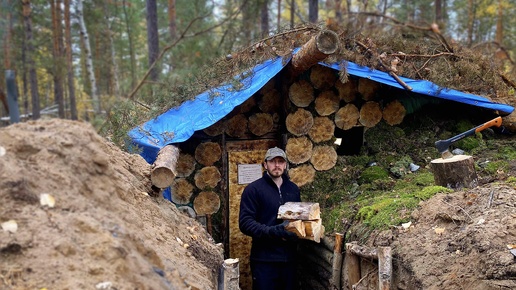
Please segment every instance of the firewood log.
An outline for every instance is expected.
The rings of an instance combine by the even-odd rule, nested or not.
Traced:
[[[238,114],[230,118],[226,123],[226,132],[229,136],[237,138],[242,137],[247,133],[248,125],[248,121],[244,114]]]
[[[255,135],[258,136],[262,136],[272,131],[274,124],[273,119],[271,114],[265,113],[257,113],[249,117],[248,127],[250,132]]]
[[[337,71],[328,67],[320,65],[316,65],[311,68],[310,73],[310,80],[313,85],[316,89],[323,90],[327,90],[333,87],[338,77]]]
[[[315,100],[315,109],[317,113],[321,116],[327,116],[332,114],[336,112],[339,108],[340,99],[339,98],[332,90],[325,90],[319,94]]]
[[[285,228],[287,231],[295,233],[298,237],[305,237],[306,235],[305,229],[305,225],[302,220],[293,220],[295,221],[290,221]]]
[[[296,75],[307,70],[314,65],[323,60],[329,55],[336,52],[338,48],[339,40],[338,35],[334,32],[330,30],[325,30],[312,37],[309,41],[304,44],[301,48],[293,57],[291,62],[292,66],[292,74]]]
[[[350,129],[356,125],[359,119],[360,115],[358,108],[357,108],[354,104],[350,103],[343,107],[338,110],[335,115],[335,126],[341,129],[346,130]]]
[[[403,120],[406,114],[406,110],[402,103],[397,100],[395,100],[390,102],[384,107],[383,112],[383,118],[386,122],[388,124],[392,126],[392,125],[396,125],[400,124]]]
[[[281,105],[281,99],[282,99],[280,94],[276,89],[272,89],[268,91],[262,96],[261,102],[260,100],[259,104],[259,107],[262,112],[269,113],[273,113],[278,111]]]
[[[360,115],[359,122],[364,126],[368,128],[372,127],[379,123],[381,121],[382,117],[382,111],[380,106],[379,103],[373,101],[369,101],[362,105],[362,106],[360,110]]]
[[[328,170],[332,168],[336,165],[338,155],[333,147],[325,145],[323,146],[315,146],[312,151],[312,156],[310,161],[314,167],[318,171],[324,171]]]
[[[217,136],[223,133],[225,129],[225,121],[223,118],[212,125],[204,129],[203,132],[212,137]]]
[[[314,231],[312,235],[308,235],[303,239],[311,240],[317,243],[320,243],[321,237],[323,237],[325,233],[325,227],[322,225]],[[306,222],[305,225],[306,227]]]
[[[302,220],[307,221],[312,220],[316,220],[320,219],[320,208],[319,203],[309,202],[287,202],[280,206],[278,210],[277,219],[290,220]]]
[[[302,79],[292,84],[289,89],[289,98],[293,104],[299,107],[308,107],[312,102],[315,99],[314,94],[314,90],[312,84],[306,80]]]
[[[286,118],[286,124],[287,130],[291,133],[296,136],[301,136],[307,134],[313,125],[314,120],[312,114],[308,111],[304,109],[300,108],[295,112],[289,114]]]
[[[184,153],[180,153],[177,163],[176,168],[177,173],[177,177],[187,177],[191,175],[195,169],[196,162],[194,157],[190,154]]]
[[[215,192],[211,191],[202,191],[194,200],[193,207],[197,214],[202,216],[206,215],[210,215],[215,213],[219,210],[220,206],[220,198]]]
[[[197,215],[192,207],[188,206],[184,205],[186,206],[178,206],[177,209],[182,213],[191,218],[193,218],[195,219]]]
[[[159,151],[151,170],[151,181],[153,185],[159,188],[165,188],[170,186],[173,182],[177,174],[176,168],[178,157],[180,153],[179,149],[175,146],[171,145],[166,145]]]
[[[300,164],[305,162],[309,160],[312,154],[312,150],[313,146],[312,142],[305,136],[295,138],[289,138],[286,145],[286,154],[289,162],[296,164]]]
[[[306,164],[293,168],[291,168],[288,173],[291,180],[293,182],[299,187],[301,187],[307,184],[309,184],[313,182],[315,177],[315,170],[311,164]]]
[[[187,181],[186,179],[182,178],[176,178],[173,183],[171,187],[171,200],[176,204],[181,205],[190,203],[190,200],[193,194],[193,192],[194,186]]]
[[[201,164],[205,166],[210,166],[221,159],[222,150],[219,144],[214,142],[205,142],[198,145],[195,151],[195,159]]]
[[[311,139],[316,143],[318,143],[331,140],[334,136],[335,123],[327,117],[314,117],[314,123],[308,134]]]
[[[380,83],[370,80],[366,78],[360,78],[358,82],[358,91],[360,94],[363,100],[368,101],[374,100],[376,97],[377,92],[379,91],[381,87]]]
[[[343,83],[339,80],[335,82],[335,86],[338,91],[338,94],[339,98],[347,103],[353,102],[356,98],[357,88],[357,82],[354,80],[348,78],[348,81],[345,83]]]
[[[256,107],[256,97],[253,95],[245,101],[245,102],[238,106],[239,113],[243,114],[247,113]]]
[[[204,189],[208,188],[212,189],[216,187],[220,181],[221,179],[221,174],[217,167],[215,166],[207,166],[197,171],[194,177],[195,183],[196,186],[200,189]]]

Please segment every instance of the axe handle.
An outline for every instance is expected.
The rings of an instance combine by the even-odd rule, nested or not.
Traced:
[[[448,145],[464,138],[475,134],[476,133],[493,126],[500,127],[502,123],[502,117],[498,117],[496,118],[476,127],[444,141],[448,144]]]

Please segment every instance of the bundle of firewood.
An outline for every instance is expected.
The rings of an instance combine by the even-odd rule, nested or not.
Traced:
[[[280,219],[290,221],[286,227],[287,230],[296,234],[300,238],[314,241],[319,243],[324,234],[325,229],[320,218],[320,208],[318,203],[304,202],[288,202],[279,207],[277,218]]]

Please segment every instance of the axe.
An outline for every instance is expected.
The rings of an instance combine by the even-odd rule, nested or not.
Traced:
[[[496,118],[476,127],[469,130],[446,140],[440,140],[435,142],[435,145],[441,155],[442,159],[447,159],[452,157],[453,155],[449,150],[449,146],[453,143],[460,140],[464,138],[475,134],[476,133],[493,126],[500,127],[502,123],[502,117],[498,117]]]

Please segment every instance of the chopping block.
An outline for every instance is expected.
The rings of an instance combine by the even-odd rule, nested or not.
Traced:
[[[467,188],[475,188],[478,184],[478,180],[473,157],[468,155],[453,155],[453,156],[445,159],[441,158],[435,159],[431,161],[431,168],[433,172],[435,184],[445,187],[454,189]]]

